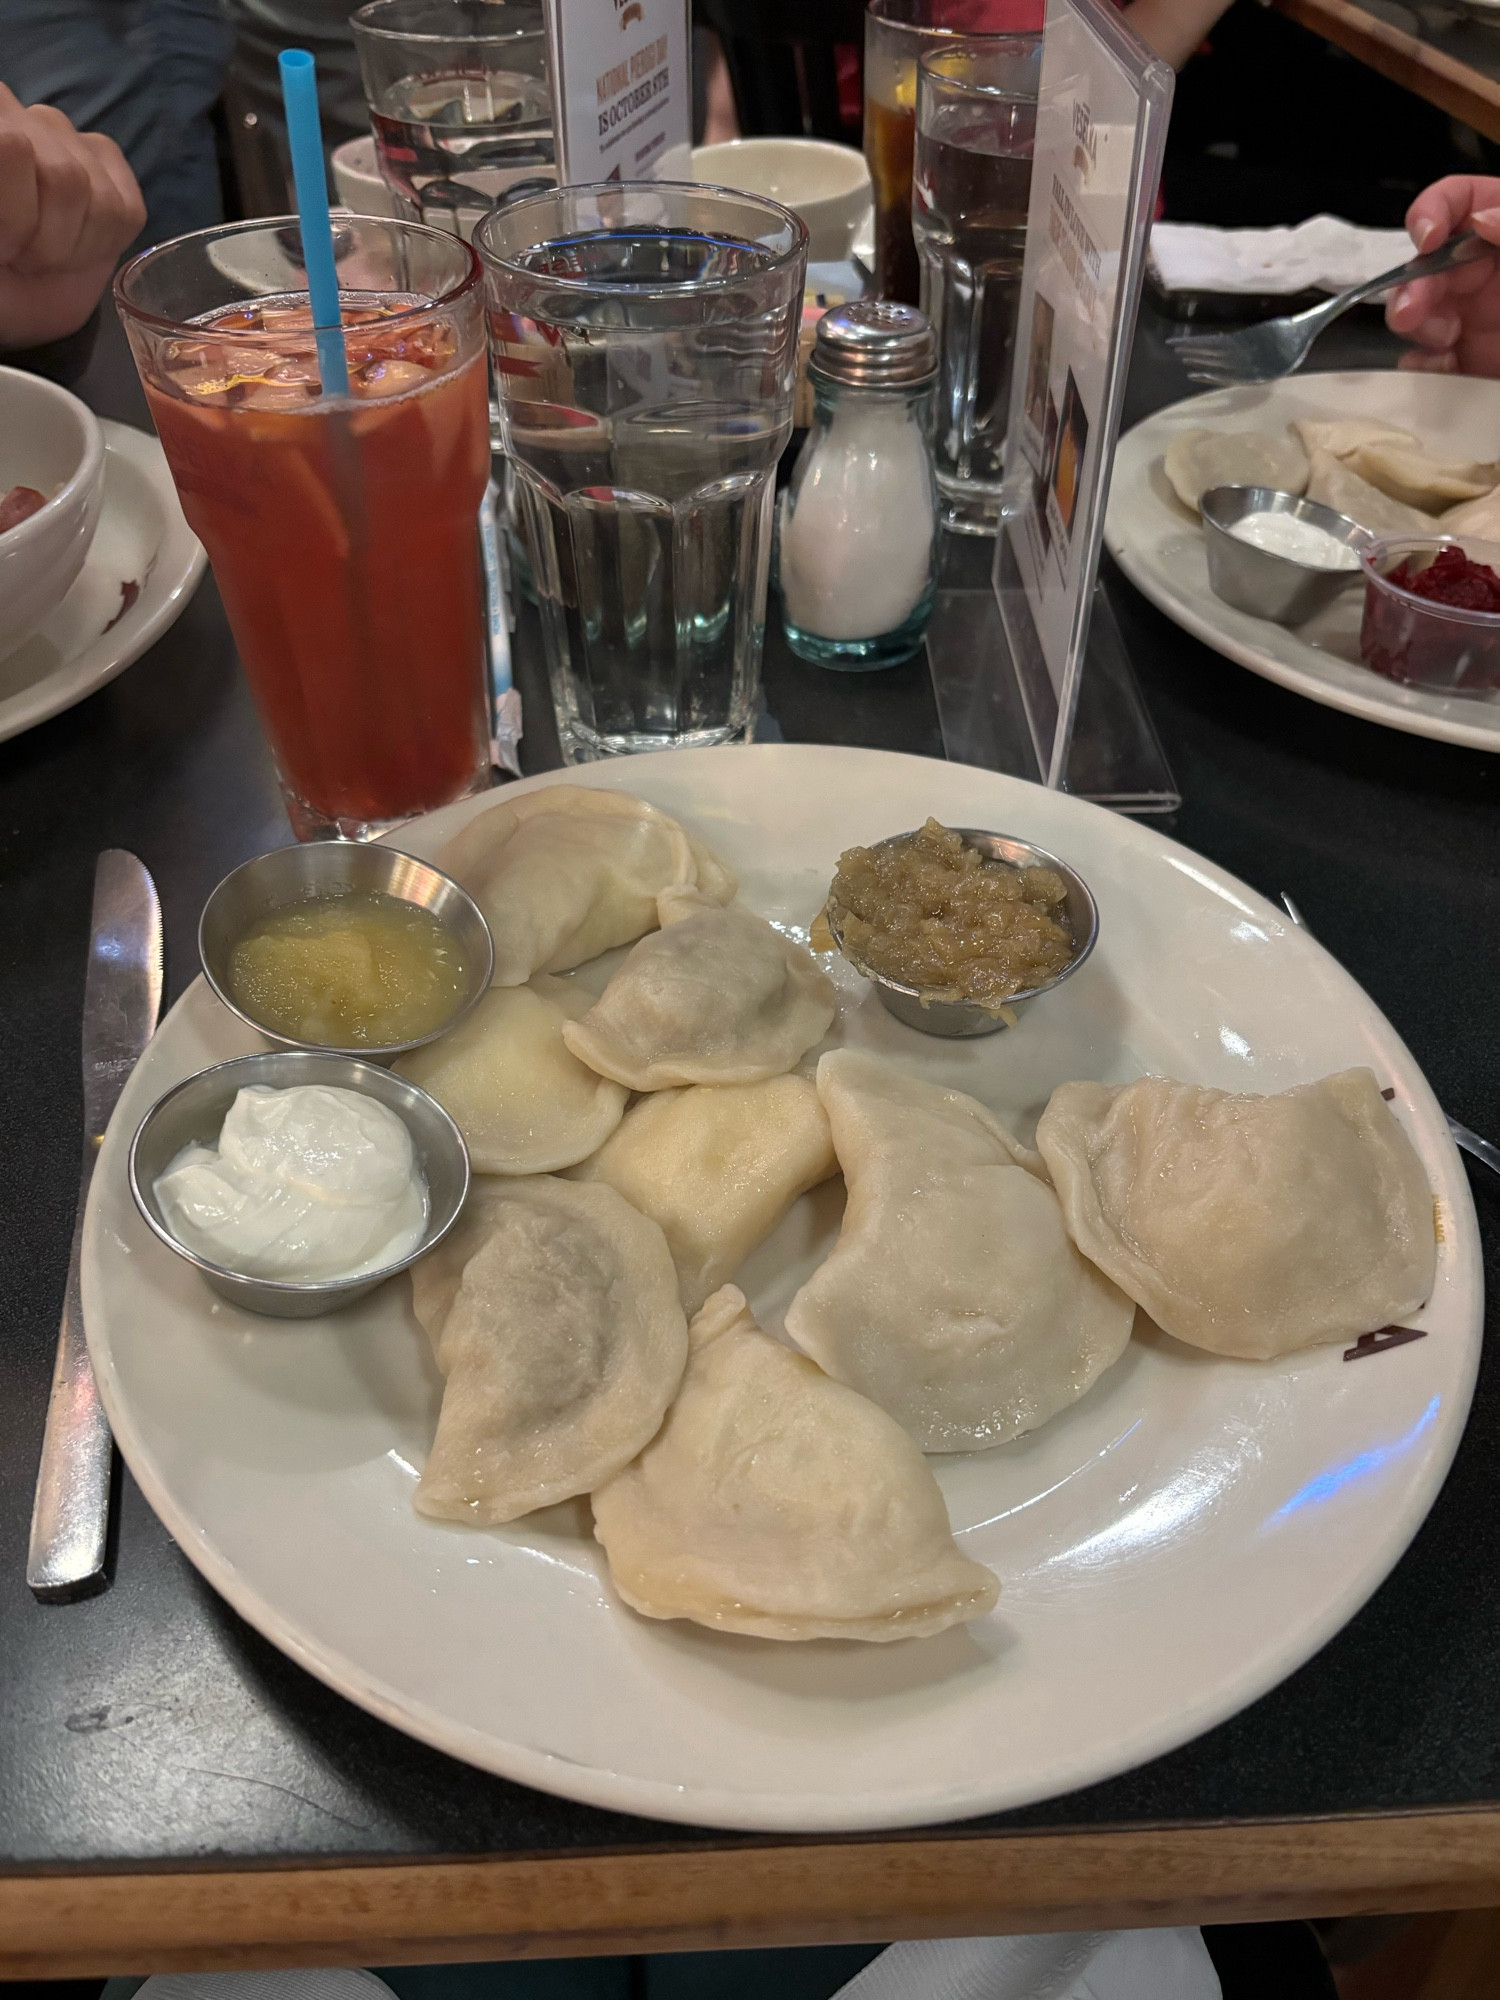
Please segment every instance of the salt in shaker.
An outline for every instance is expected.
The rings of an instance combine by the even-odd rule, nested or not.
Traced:
[[[886,667],[910,656],[920,648],[932,601],[939,516],[930,445],[936,352],[931,326],[920,311],[894,302],[862,300],[828,311],[819,322],[809,369],[816,411],[781,506],[778,577],[788,643],[799,656],[824,666],[854,670]]]

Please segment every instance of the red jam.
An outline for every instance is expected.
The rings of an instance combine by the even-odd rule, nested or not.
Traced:
[[[1460,547],[1450,546],[1442,549],[1425,569],[1413,572],[1410,556],[1387,575],[1389,582],[1414,594],[1439,603],[1471,611],[1500,613],[1500,575],[1488,565],[1472,561]]]
[[[1482,694],[1500,688],[1500,627],[1487,627],[1429,613],[1367,583],[1361,634],[1361,655],[1372,669],[1399,682],[1456,692]],[[1426,567],[1416,568],[1410,555],[1386,574],[1385,582],[1434,605],[1462,612],[1500,614],[1500,575],[1488,565],[1474,561],[1458,546],[1443,547]]]

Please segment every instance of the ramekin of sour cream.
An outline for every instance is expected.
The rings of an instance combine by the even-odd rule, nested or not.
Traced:
[[[223,1296],[251,1311],[283,1318],[312,1318],[347,1306],[441,1242],[464,1208],[470,1176],[467,1148],[449,1113],[417,1085],[377,1065],[333,1052],[280,1051],[232,1059],[188,1078],[166,1092],[143,1118],[130,1145],[128,1168],[132,1196],[149,1229]]]
[[[1359,558],[1354,549],[1312,521],[1290,512],[1263,510],[1243,515],[1228,527],[1227,532],[1241,542],[1320,570],[1355,571],[1359,566]]]
[[[312,1083],[279,1089],[253,1085],[240,1089],[224,1121],[216,1148],[194,1142],[181,1150],[153,1185],[162,1214],[177,1239],[201,1258],[246,1276],[299,1284],[357,1279],[405,1260],[423,1240],[428,1214],[427,1188],[407,1127],[395,1111],[351,1089]]]

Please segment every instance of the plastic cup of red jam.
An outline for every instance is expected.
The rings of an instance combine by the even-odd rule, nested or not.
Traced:
[[[1441,601],[1406,586],[1426,572],[1444,550],[1453,550],[1500,576],[1500,545],[1476,537],[1437,534],[1427,537],[1385,537],[1359,556],[1366,583],[1360,642],[1362,659],[1372,670],[1401,683],[1452,693],[1484,696],[1500,690],[1500,611],[1479,610]]]

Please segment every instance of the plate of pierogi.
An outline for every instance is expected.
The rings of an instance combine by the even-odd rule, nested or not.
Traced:
[[[1253,890],[1144,825],[1011,777],[889,752],[777,744],[639,756],[524,780],[403,827],[393,841],[463,883],[495,935],[496,985],[459,1027],[399,1063],[464,1130],[475,1174],[467,1209],[437,1250],[342,1313],[288,1323],[243,1312],[154,1239],[130,1198],[125,1157],[138,1121],[180,1079],[260,1045],[199,979],[174,1006],[128,1083],[100,1156],[84,1232],[83,1295],[90,1350],[116,1438],[147,1498],[212,1587],[289,1657],[389,1724],[486,1770],[597,1806],[701,1825],[794,1832],[891,1828],[974,1816],[1065,1793],[1161,1755],[1253,1702],[1318,1650],[1391,1572],[1435,1499],[1467,1419],[1483,1305],[1473,1205],[1440,1108],[1392,1027],[1335,961]],[[1019,837],[1078,870],[1099,906],[1097,948],[997,1033],[947,1040],[906,1026],[815,928],[841,854],[928,822]]]
[[[1500,540],[1500,382],[1394,369],[1305,374],[1199,394],[1158,411],[1121,437],[1116,453],[1105,530],[1106,546],[1129,580],[1176,624],[1227,658],[1309,699],[1397,730],[1493,752],[1500,751],[1500,697],[1402,684],[1367,667],[1359,649],[1365,587],[1358,570],[1330,604],[1295,629],[1237,608],[1212,592],[1196,494],[1218,484],[1265,486],[1307,496],[1380,535],[1437,536],[1453,532]]]

